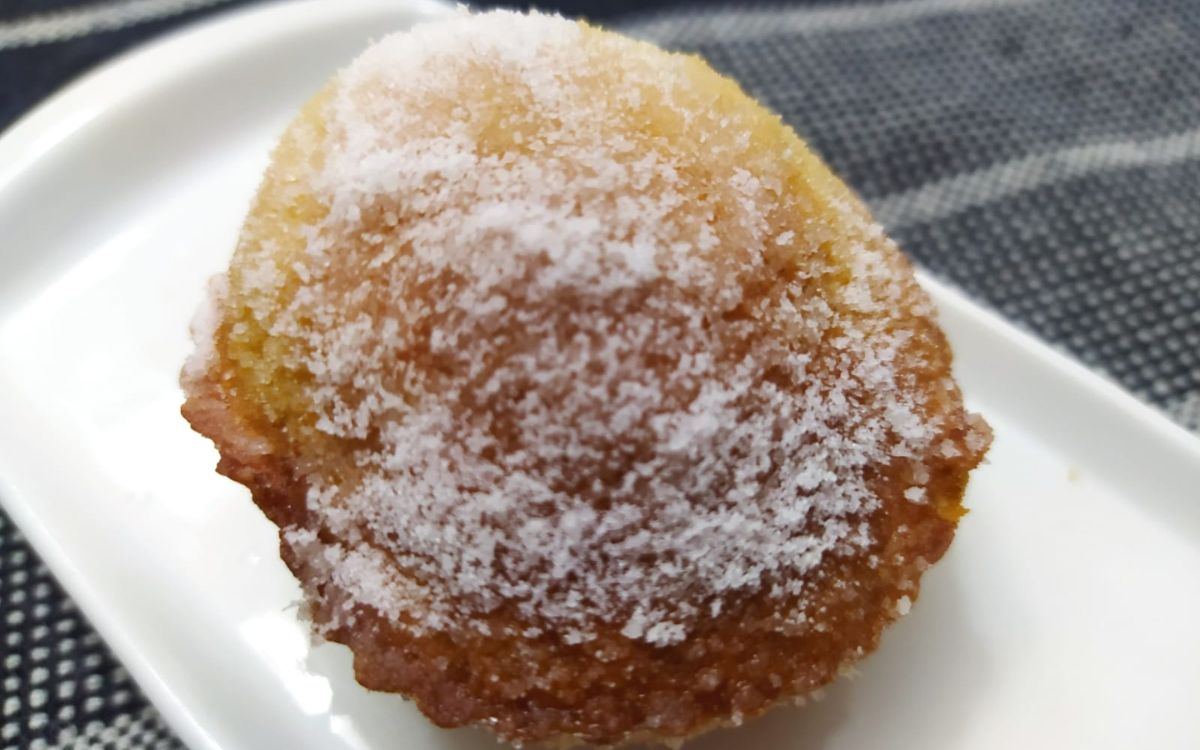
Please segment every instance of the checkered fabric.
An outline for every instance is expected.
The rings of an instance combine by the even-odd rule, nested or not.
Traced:
[[[1192,429],[1200,431],[1200,8],[1196,0],[895,0],[891,2],[661,3],[565,1],[559,6],[671,47],[699,52],[784,116],[863,196],[920,265],[1098,370]],[[181,746],[5,516],[0,512],[1,748],[162,749]],[[0,7],[0,128],[77,73],[145,38],[245,0],[121,0],[83,5],[67,0],[9,0]]]

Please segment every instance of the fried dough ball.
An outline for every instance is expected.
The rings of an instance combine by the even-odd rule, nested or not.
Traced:
[[[907,262],[858,200],[783,123],[699,60],[556,17],[495,12],[459,15],[383,39],[334,78],[288,127],[272,158],[227,273],[215,281],[184,376],[186,418],[221,450],[219,471],[244,484],[279,530],[283,559],[302,583],[315,632],[351,648],[360,684],[405,695],[441,726],[481,725],[517,745],[677,741],[809,695],[876,647],[882,630],[916,600],[920,576],[951,544],[967,479],[991,440],[986,423],[964,411],[945,340]]]

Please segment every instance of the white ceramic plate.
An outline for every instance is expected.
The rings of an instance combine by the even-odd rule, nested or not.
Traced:
[[[398,697],[367,692],[353,681],[348,653],[338,645],[311,646],[293,607],[299,589],[277,557],[275,533],[241,488],[213,473],[216,451],[181,420],[176,375],[189,346],[185,329],[209,275],[224,265],[273,138],[303,100],[371,38],[443,10],[430,1],[321,0],[241,12],[155,44],[88,77],[40,108],[0,139],[0,490],[6,508],[179,734],[195,749],[494,748],[481,732],[435,730]],[[843,680],[807,709],[781,711],[739,730],[718,732],[692,747],[716,748],[1196,748],[1200,740],[1200,442],[1110,385],[927,278],[957,352],[959,376],[971,402],[991,420],[997,436],[989,461],[972,479],[969,514],[948,557],[927,576],[922,599],[853,680]]]

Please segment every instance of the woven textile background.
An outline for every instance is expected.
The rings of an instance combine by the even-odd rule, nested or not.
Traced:
[[[576,0],[559,6],[675,48],[699,52],[784,116],[871,203],[880,218],[922,266],[1120,383],[1191,429],[1200,430],[1200,4],[1194,0],[903,0],[867,3],[674,4],[647,11],[645,3]],[[0,513],[1,748],[176,748],[179,744],[7,519]],[[0,128],[68,79],[144,38],[242,2],[215,0],[129,0],[83,5],[67,0],[6,0],[0,6]]]

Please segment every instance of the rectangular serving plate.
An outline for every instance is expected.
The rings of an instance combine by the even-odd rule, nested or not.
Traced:
[[[0,140],[0,501],[180,736],[196,749],[323,748],[489,748],[496,744],[479,731],[434,729],[400,698],[368,692],[354,683],[348,653],[338,645],[312,645],[294,607],[300,591],[278,558],[275,532],[240,487],[214,474],[216,451],[180,419],[177,373],[189,347],[187,326],[209,276],[224,266],[273,139],[302,100],[372,37],[444,10],[434,3],[319,0],[238,13],[160,42],[101,70],[59,95]],[[886,634],[879,652],[807,708],[780,710],[745,727],[715,733],[689,747],[716,748],[1200,748],[1200,441],[1114,386],[926,275],[921,280],[935,300],[957,356],[956,370],[970,404],[990,420],[997,436],[987,463],[971,479],[968,515],[948,556],[929,575],[914,611]]]

